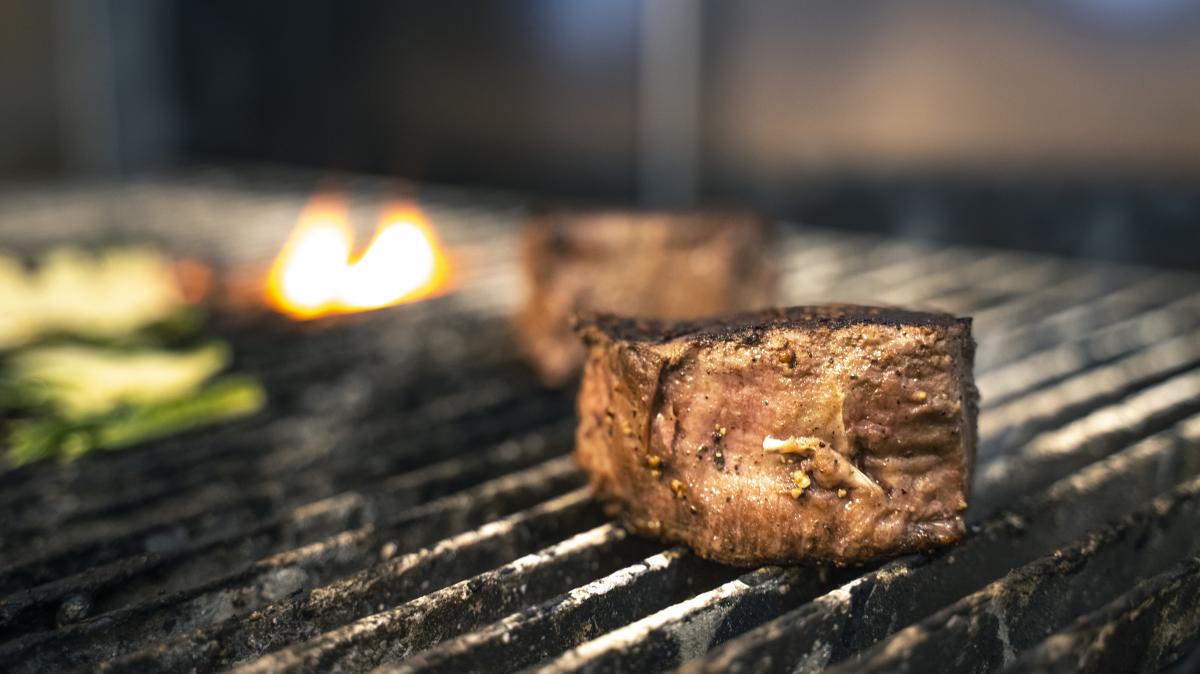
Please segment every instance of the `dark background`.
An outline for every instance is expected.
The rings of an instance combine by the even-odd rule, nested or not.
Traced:
[[[1200,269],[1200,3],[1184,0],[1020,0],[1002,3],[919,0],[695,2],[604,0],[488,2],[245,2],[0,0],[0,174],[15,179],[118,178],[208,163],[295,164],[333,171],[365,171],[435,182],[529,191],[535,200],[578,200],[650,207],[740,204],[816,225],[898,232],[910,236],[1038,249]]]

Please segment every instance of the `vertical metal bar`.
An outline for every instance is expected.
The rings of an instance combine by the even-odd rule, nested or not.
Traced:
[[[638,163],[640,195],[644,204],[651,207],[686,206],[694,202],[698,183],[700,63],[700,4],[683,0],[649,0],[642,4],[641,27],[641,57],[639,77],[639,113]]]
[[[90,2],[83,0],[57,0],[54,6],[59,58],[63,59],[58,69],[59,103],[59,120],[63,142],[63,165],[69,171],[87,173],[113,173],[121,166],[115,80],[112,8],[108,2]]]

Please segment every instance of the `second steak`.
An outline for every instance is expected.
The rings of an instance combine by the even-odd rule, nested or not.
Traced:
[[[604,317],[585,323],[580,330],[589,347],[580,394],[576,455],[596,492],[638,532],[688,544],[703,557],[740,565],[802,561],[852,563],[950,544],[962,537],[975,445],[978,396],[972,377],[974,347],[968,319],[939,314],[854,306],[821,306],[746,314],[727,321],[669,324]]]
[[[770,228],[760,219],[747,214],[712,212],[668,213],[549,212],[527,219],[522,234],[524,266],[529,291],[516,323],[520,343],[545,383],[559,387],[577,376],[585,353],[569,322],[574,314],[587,311],[671,320],[694,319],[771,305],[777,278],[772,260]]]

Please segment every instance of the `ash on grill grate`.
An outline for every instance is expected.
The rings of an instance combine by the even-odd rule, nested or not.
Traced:
[[[967,541],[935,555],[905,557],[873,568],[729,570],[627,534],[593,506],[569,457],[573,424],[570,400],[533,383],[514,356],[504,315],[515,302],[514,200],[441,190],[421,191],[446,243],[488,248],[456,294],[402,308],[300,324],[257,313],[221,313],[215,320],[237,348],[239,368],[262,376],[272,404],[259,418],[61,465],[34,465],[0,477],[0,670],[241,671],[587,671],[809,671],[829,666],[923,669],[951,666],[948,651],[973,667],[1008,665],[1016,671],[1165,667],[1200,641],[1194,530],[1200,452],[1200,278],[1192,275],[793,228],[782,243],[784,286],[790,301],[842,299],[924,306],[975,316],[982,401],[980,461]],[[195,223],[179,246],[244,260],[273,253],[299,208],[303,190],[237,186],[219,177],[210,182],[153,184],[117,193],[91,191],[43,210],[104,222],[103,212],[148,224],[185,202]],[[228,220],[261,223],[244,229],[254,243],[200,241]],[[35,216],[0,205],[0,224]]]
[[[1197,560],[1190,557],[1200,551],[1200,543],[1193,534],[1200,526],[1200,480],[1193,480],[1138,512],[1044,558],[1013,571],[1009,575],[894,636],[834,670],[838,672],[967,671],[990,671],[1013,663],[1016,653],[1030,649],[1046,635],[1064,627],[1070,618],[1096,610],[1120,588],[1132,586],[1138,579],[1168,572],[1174,578],[1158,582],[1186,586],[1190,572],[1194,586]],[[1170,652],[1191,638],[1200,625],[1194,605],[1191,612],[1179,611],[1191,620],[1177,624],[1181,630],[1160,630],[1157,650]],[[1183,557],[1189,560],[1179,569],[1170,568]]]
[[[1173,569],[1144,581],[1105,607],[1083,616],[1070,626],[1047,638],[1006,669],[1012,672],[1055,672],[1154,671],[1178,660],[1179,672],[1193,672],[1200,668],[1200,650],[1180,658],[1189,648],[1185,641],[1200,633],[1200,557],[1194,556],[1182,562]],[[1193,643],[1190,648],[1195,650],[1200,644]]]
[[[1186,476],[1200,474],[1200,458],[1191,449],[1200,439],[1200,416],[1189,425],[1148,439],[1055,484],[1041,493],[1031,495],[1013,511],[999,513],[972,528],[967,540],[958,547],[933,557],[918,556],[897,560],[840,587],[727,645],[695,670],[713,671],[755,671],[774,662],[833,663],[874,642],[895,628],[930,612],[1021,563],[1138,506]],[[603,671],[616,664],[660,669],[671,664],[671,659],[655,659],[655,654],[675,655],[654,640],[632,641],[614,633],[606,644],[599,641],[578,649],[583,653],[569,654],[545,671]],[[679,623],[681,633],[684,621],[704,624],[702,617],[688,615]],[[724,639],[715,630],[705,637],[708,645]],[[754,596],[754,591],[743,591],[744,597]]]

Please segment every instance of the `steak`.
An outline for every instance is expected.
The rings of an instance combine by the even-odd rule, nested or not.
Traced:
[[[578,329],[588,347],[578,402],[579,418],[575,454],[597,496],[636,532],[687,544],[702,557],[737,565],[801,562],[848,564],[947,545],[961,539],[975,451],[978,395],[972,376],[974,349],[969,317],[849,305],[830,305],[761,311],[724,319],[673,324],[600,315],[579,322]]]
[[[698,318],[771,305],[777,278],[770,254],[770,229],[759,217],[728,213],[640,214],[614,212],[571,213],[550,212],[527,219],[522,234],[524,265],[528,289],[526,300],[515,322],[520,343],[544,382],[557,387],[577,377],[585,352],[569,321],[574,314],[587,311],[613,312],[629,316],[673,320]]]

